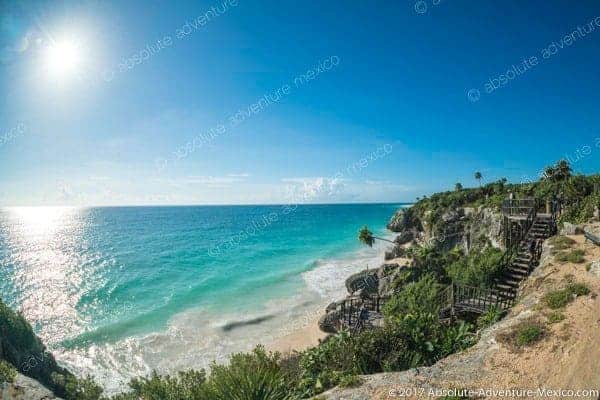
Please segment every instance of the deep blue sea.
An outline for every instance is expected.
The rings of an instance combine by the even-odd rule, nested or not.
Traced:
[[[357,241],[357,231],[366,224],[375,232],[386,236],[385,224],[400,204],[371,204],[365,205],[234,206],[70,208],[52,207],[0,208],[0,296],[11,306],[22,311],[61,363],[81,374],[91,373],[110,391],[121,387],[132,376],[147,373],[153,369],[161,371],[206,367],[213,359],[224,361],[231,352],[248,350],[258,343],[265,344],[291,332],[303,323],[319,316],[327,303],[344,295],[344,277],[368,266],[375,267],[382,262],[383,245],[366,248]]]

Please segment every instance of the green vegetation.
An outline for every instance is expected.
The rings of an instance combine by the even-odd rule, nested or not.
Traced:
[[[475,172],[474,177],[479,183],[480,188],[481,186],[481,181],[483,177],[481,173],[482,172]]]
[[[543,326],[537,323],[528,323],[530,324],[525,324],[518,329],[516,333],[516,346],[526,346],[534,343],[540,340],[543,336],[545,331]]]
[[[586,260],[584,259],[585,251],[580,249],[576,249],[569,252],[562,251],[558,253],[556,253],[554,257],[555,261],[560,262],[582,263]]]
[[[503,253],[501,250],[492,247],[488,247],[480,252],[471,252],[468,256],[459,258],[446,267],[446,271],[451,280],[462,285],[489,287],[497,273]]]
[[[455,189],[456,191],[460,191],[463,190],[463,185],[460,183],[456,183],[455,185]]]
[[[545,294],[542,300],[547,307],[551,309],[558,309],[564,307],[574,299],[575,297],[589,294],[590,290],[585,284],[581,283],[570,283],[564,289],[560,290],[556,290]]]
[[[375,239],[388,242],[390,243],[394,243],[394,242],[387,239],[382,238],[374,236],[367,226],[364,226],[359,232],[358,239],[359,237],[359,241],[369,246],[371,248],[374,243]]]
[[[503,200],[511,193],[517,198],[534,197],[542,201],[559,199],[565,208],[559,222],[583,223],[592,217],[595,209],[600,206],[600,193],[594,191],[600,184],[600,174],[588,176],[578,175],[573,175],[569,164],[564,160],[560,160],[554,165],[546,167],[545,171],[540,180],[530,183],[508,184],[506,178],[486,184],[476,188],[465,188],[458,190],[437,193],[422,199],[415,204],[413,208],[418,216],[436,231],[436,227],[441,221],[441,217],[445,212],[462,207],[475,207],[482,206],[499,209]]]
[[[499,321],[503,317],[503,313],[501,309],[495,306],[489,308],[486,312],[480,315],[477,320],[477,326],[480,328],[485,328],[494,324]]]
[[[576,243],[575,240],[572,239],[566,236],[555,236],[553,237],[548,240],[549,244],[553,245],[554,250],[565,250],[570,248],[570,247]]]
[[[3,360],[0,360],[0,386],[5,383],[11,383],[13,382],[17,372],[15,368],[9,363]]]
[[[507,332],[503,332],[497,335],[496,339],[500,342],[506,344],[515,348],[519,348],[531,345],[541,340],[547,333],[545,326],[539,321],[534,319],[530,319],[522,322],[511,329]]]
[[[565,319],[566,318],[564,314],[559,312],[556,312],[556,311],[547,315],[548,322],[552,324],[555,323],[559,322]]]

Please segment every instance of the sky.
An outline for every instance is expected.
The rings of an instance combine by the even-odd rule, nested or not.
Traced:
[[[428,0],[408,1],[331,1],[325,2],[232,0],[168,1],[0,1],[0,206],[73,205],[266,204],[276,203],[407,202],[440,190],[451,190],[456,182],[475,187],[474,171],[481,171],[484,183],[505,177],[514,182],[534,180],[544,166],[567,157],[576,172],[591,174],[600,171],[600,68],[600,3],[596,1],[517,0],[505,1]]]

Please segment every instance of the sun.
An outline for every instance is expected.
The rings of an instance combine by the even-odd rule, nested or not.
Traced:
[[[47,47],[46,52],[46,65],[48,72],[52,77],[61,78],[71,75],[77,71],[82,61],[80,48],[75,41],[69,40],[60,40],[54,42]]]

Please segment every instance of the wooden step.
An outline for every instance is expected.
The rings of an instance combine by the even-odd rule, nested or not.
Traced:
[[[495,287],[496,289],[502,292],[512,293],[516,293],[516,292],[515,288],[509,285],[503,284],[505,283],[499,283],[495,285]]]
[[[503,276],[505,276],[510,279],[522,281],[524,279],[529,275],[520,271],[512,270],[507,270]]]

